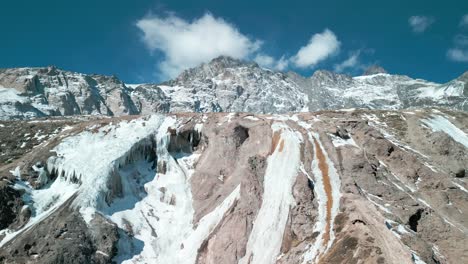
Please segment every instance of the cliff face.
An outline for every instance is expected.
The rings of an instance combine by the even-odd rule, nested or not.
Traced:
[[[8,206],[0,207],[2,217],[6,211],[11,217],[1,222],[0,241],[0,263],[52,262],[108,263],[112,261],[134,263],[148,262],[165,263],[420,263],[468,263],[466,247],[468,243],[468,187],[466,180],[468,157],[468,117],[467,113],[445,110],[386,111],[358,110],[275,115],[220,113],[199,114],[195,113],[109,118],[88,117],[1,122],[1,139],[2,152],[0,197]],[[9,149],[15,149],[14,157],[6,159]]]

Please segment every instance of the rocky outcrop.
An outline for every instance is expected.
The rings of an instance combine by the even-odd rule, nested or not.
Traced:
[[[79,213],[70,207],[72,199],[64,203],[63,206],[34,227],[34,229],[26,230],[22,233],[18,235],[16,239],[4,245],[0,250],[0,263],[26,263],[30,262],[39,263],[112,263],[112,258],[117,252],[117,244],[118,238],[117,226],[98,214],[88,226]]]
[[[23,202],[21,198],[21,192],[13,188],[7,184],[8,183],[4,181],[0,183],[0,230],[6,229],[12,224],[20,221],[21,213],[23,205]],[[0,234],[0,238],[2,237]]]
[[[10,201],[18,201],[31,208],[31,217],[22,225],[17,225],[18,210],[11,210],[0,236],[0,262],[75,263],[145,262],[178,263],[360,263],[467,263],[466,245],[468,241],[466,167],[468,163],[468,114],[461,112],[438,109],[424,110],[387,111],[377,110],[331,111],[278,115],[257,115],[241,113],[175,114],[140,117],[122,117],[76,120],[65,130],[46,139],[44,144],[24,151],[21,155],[0,166],[1,176],[7,176],[4,185],[17,194],[4,196]],[[44,168],[51,181],[48,186],[33,186],[26,181],[35,181],[35,171],[28,169],[38,161],[48,164]],[[23,127],[31,121],[12,121],[4,128]],[[41,153],[53,153],[45,158]]]
[[[129,92],[124,83],[119,80],[115,77],[111,77],[99,75],[88,75],[60,70],[54,67],[46,68],[28,68],[6,69],[0,71],[0,87],[6,87],[1,90],[3,98],[2,103],[2,116],[6,116],[11,115],[24,118],[29,116],[34,117],[64,115],[121,115],[136,114],[137,110],[133,102],[130,98]]]

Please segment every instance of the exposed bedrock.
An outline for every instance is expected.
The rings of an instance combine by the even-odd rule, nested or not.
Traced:
[[[21,192],[15,189],[10,186],[4,180],[0,184],[0,230],[7,228],[12,224],[16,222],[24,222],[19,219],[20,218],[23,205],[24,204],[21,198]],[[0,239],[2,236],[0,234]]]
[[[463,263],[468,261],[468,196],[466,178],[468,159],[468,118],[467,113],[433,109],[416,111],[329,111],[283,115],[255,115],[240,113],[184,114],[145,117],[100,119],[70,124],[70,128],[46,140],[45,144],[29,149],[7,164],[0,165],[0,171],[5,178],[0,197],[5,201],[0,218],[0,259],[6,263],[36,262],[41,263],[145,263],[329,263]],[[29,187],[26,181],[39,179],[38,161],[47,162],[48,184]],[[18,214],[24,204],[30,208],[30,218]],[[20,173],[19,177],[5,176],[10,171]]]
[[[117,227],[102,216],[95,217],[89,226],[85,222],[79,213],[72,208],[71,205],[73,198],[62,205],[63,206],[34,227],[25,231],[10,242],[4,245],[0,250],[0,263],[111,263],[111,259],[116,253],[116,245],[118,238]]]

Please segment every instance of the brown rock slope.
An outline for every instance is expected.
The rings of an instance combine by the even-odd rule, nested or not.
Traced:
[[[433,109],[417,111],[332,111],[283,115],[223,114],[178,114],[162,116],[111,118],[51,119],[0,123],[1,162],[0,167],[0,263],[205,263],[468,263],[468,185],[466,181],[468,166],[468,113]],[[27,141],[25,134],[34,135]]]

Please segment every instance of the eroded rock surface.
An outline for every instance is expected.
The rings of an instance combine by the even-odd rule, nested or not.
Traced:
[[[99,118],[57,122],[59,130],[44,138],[44,142],[34,147],[29,147],[0,165],[6,195],[0,196],[9,206],[1,207],[2,224],[0,234],[0,262],[7,263],[146,263],[424,263],[468,263],[468,185],[466,181],[468,160],[468,115],[463,112],[434,109],[408,111],[383,111],[357,110],[275,115],[255,115],[242,113],[176,114],[121,118]],[[7,131],[15,129],[38,129],[27,125],[29,121],[16,121],[1,127]],[[30,216],[25,218],[17,208],[30,207]],[[1,143],[9,150],[16,141],[2,139]],[[39,174],[47,176],[47,184],[38,184]]]

